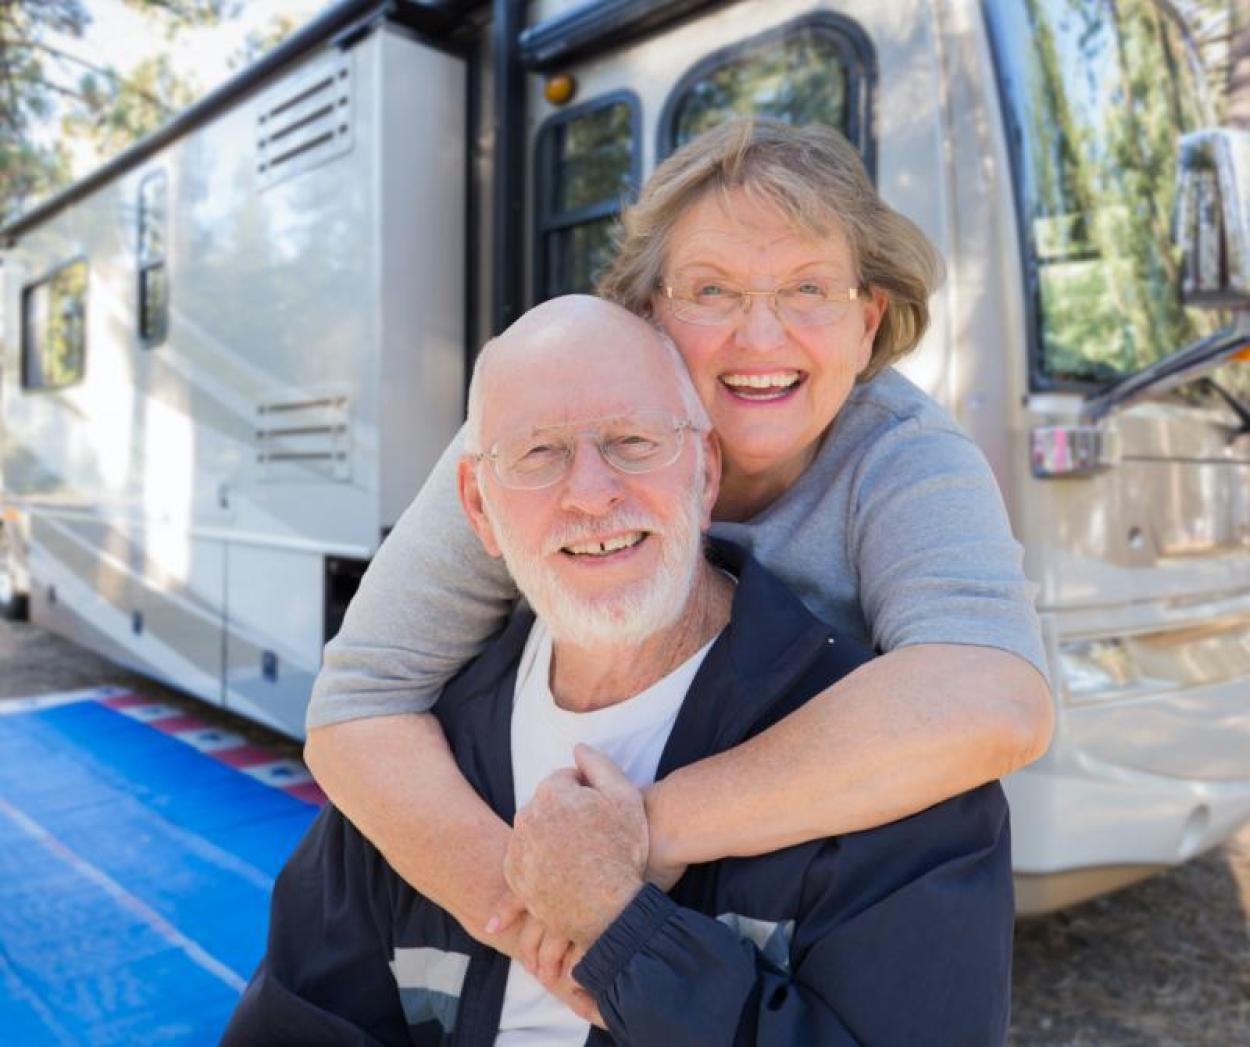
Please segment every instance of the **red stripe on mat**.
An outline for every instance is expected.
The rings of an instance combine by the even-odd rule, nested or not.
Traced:
[[[99,699],[100,703],[114,709],[119,709],[142,705],[157,704],[151,698],[131,693],[127,693]]]
[[[200,730],[212,727],[209,723],[195,716],[187,714],[180,714],[172,716],[147,721],[148,725],[166,733],[173,733],[191,730]]]
[[[283,791],[290,795],[313,805],[321,806],[328,803],[328,799],[319,786],[314,782],[307,782],[295,786],[283,787]]]
[[[204,752],[206,756],[238,769],[244,769],[285,759],[279,752],[256,745],[248,744]],[[178,713],[153,720],[144,720],[146,724],[166,734],[174,735],[180,732],[217,729],[214,724],[190,714]],[[271,782],[274,787],[300,800],[318,806],[328,804],[328,799],[316,782],[310,781],[287,787]],[[116,710],[160,703],[150,697],[129,692],[96,699],[99,703]]]
[[[216,750],[207,754],[223,763],[236,768],[244,768],[266,763],[272,763],[282,758],[279,754],[272,750],[253,745],[245,745],[226,749]]]

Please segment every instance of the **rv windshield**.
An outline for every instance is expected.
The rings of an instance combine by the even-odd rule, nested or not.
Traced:
[[[1006,0],[985,5],[998,65],[1013,152],[1013,163],[1038,330],[1033,372],[1045,384],[1108,384],[1172,353],[1219,326],[1222,316],[1182,306],[1179,298],[1178,255],[1171,234],[1178,137],[1205,123],[1194,66],[1181,28],[1161,5],[1148,0]]]

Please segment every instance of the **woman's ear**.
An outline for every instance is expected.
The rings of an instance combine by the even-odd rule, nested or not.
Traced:
[[[872,352],[876,336],[890,302],[889,294],[877,286],[869,286],[861,308],[861,314],[863,318],[863,331],[857,349],[857,361],[856,374],[862,373],[868,366],[872,358]]]

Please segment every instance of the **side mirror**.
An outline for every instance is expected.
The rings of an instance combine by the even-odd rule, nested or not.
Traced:
[[[1181,295],[1184,304],[1212,308],[1250,309],[1250,132],[1223,128],[1209,128],[1189,133],[1181,137],[1178,166],[1175,238],[1183,253]]]

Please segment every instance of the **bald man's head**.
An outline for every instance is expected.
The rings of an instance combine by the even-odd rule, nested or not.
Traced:
[[[470,386],[466,430],[466,449],[478,453],[494,439],[488,434],[497,428],[492,407],[500,399],[492,394],[497,390],[506,402],[526,395],[542,378],[553,376],[568,395],[568,417],[582,417],[573,400],[593,398],[596,372],[608,383],[610,372],[622,366],[643,368],[655,374],[655,402],[641,406],[672,408],[673,393],[681,413],[701,429],[709,426],[708,418],[679,353],[668,336],[644,320],[617,305],[589,295],[569,295],[549,300],[528,311],[497,337],[487,342],[479,353]]]

